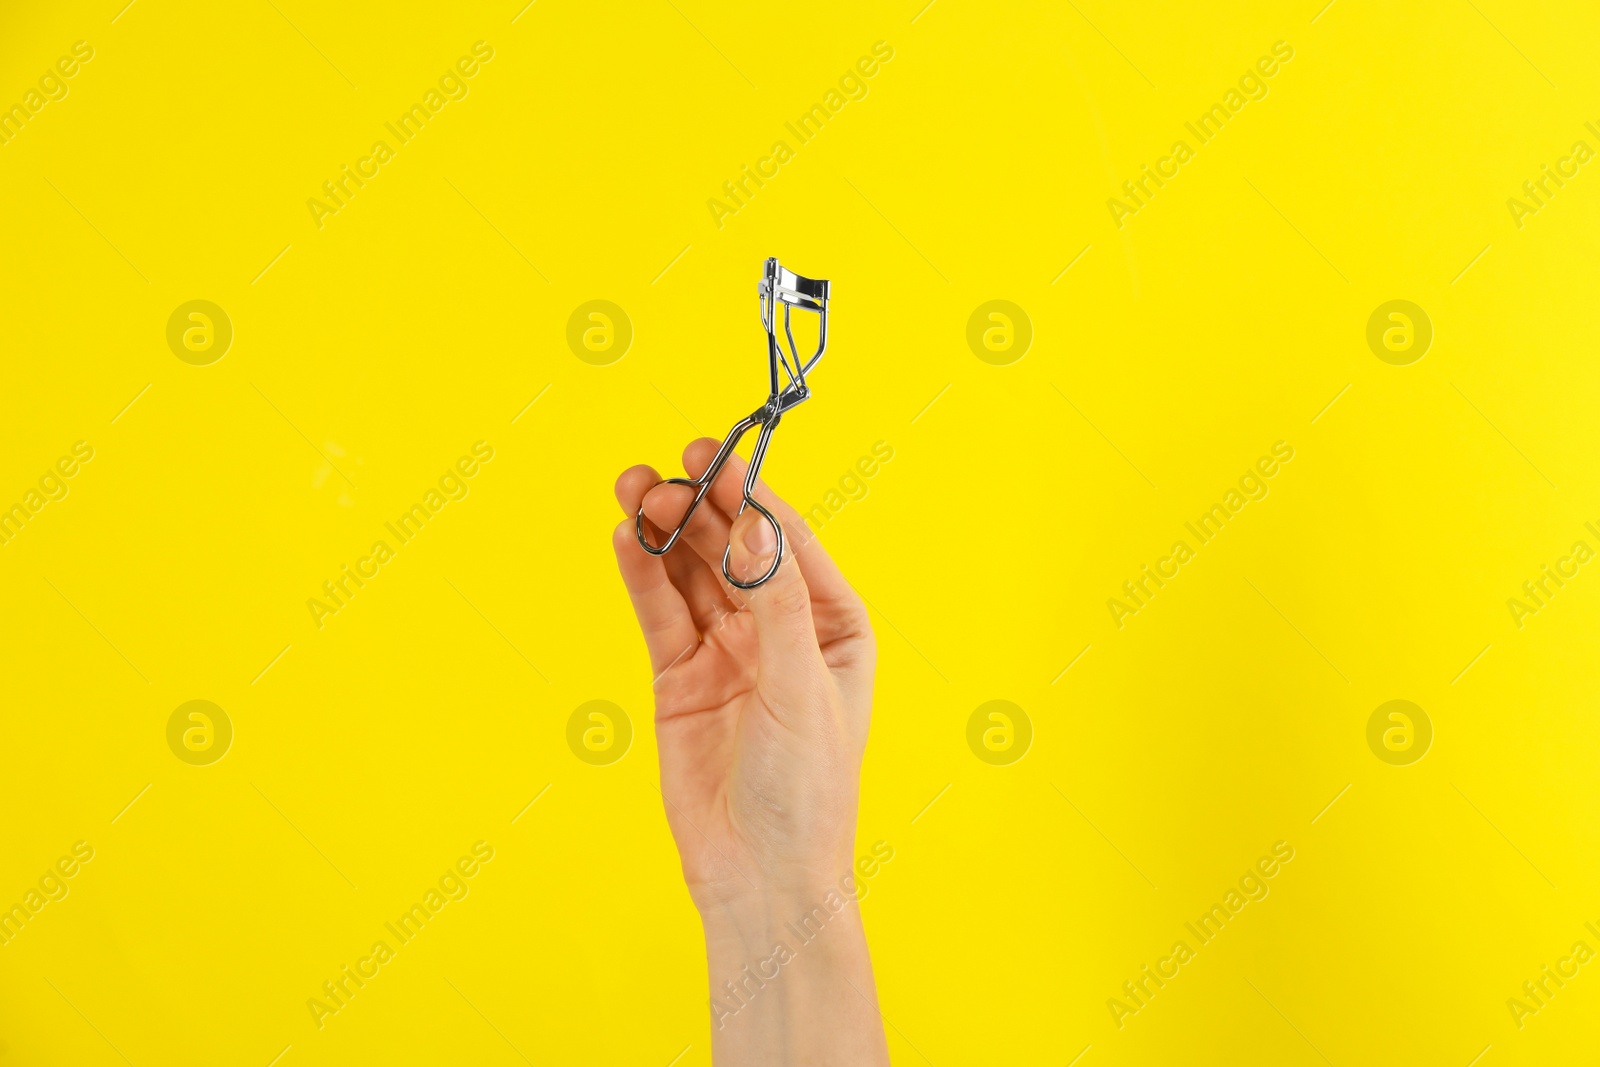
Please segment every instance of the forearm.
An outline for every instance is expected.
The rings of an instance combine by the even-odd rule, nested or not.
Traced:
[[[867,945],[857,902],[837,889],[821,889],[810,899],[790,894],[719,906],[704,914],[710,987],[713,1060],[716,1067],[755,1067],[829,1065],[852,1067],[889,1064]]]

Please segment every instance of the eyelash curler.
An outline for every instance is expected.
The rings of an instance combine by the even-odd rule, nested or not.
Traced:
[[[774,527],[777,549],[771,566],[763,576],[748,582],[735,578],[729,571],[731,546],[724,549],[722,575],[737,589],[754,589],[775,575],[782,561],[785,543],[783,525],[753,494],[771,438],[783,414],[811,397],[806,377],[826,350],[830,282],[802,277],[782,267],[776,258],[768,257],[758,287],[761,321],[767,334],[770,390],[766,403],[734,425],[702,475],[694,479],[675,477],[659,482],[692,487],[696,492],[683,517],[661,546],[651,545],[644,530],[645,517],[642,504],[636,519],[636,535],[642,548],[653,555],[662,555],[673,548],[743,436],[758,425],[760,429],[748,466],[739,513],[753,507]],[[815,352],[802,361],[791,329],[791,312],[796,308],[819,315],[818,339]],[[783,305],[782,330],[788,346],[787,354],[778,336],[777,307]]]

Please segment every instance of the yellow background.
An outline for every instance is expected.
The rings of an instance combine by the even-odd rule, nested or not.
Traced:
[[[0,954],[0,1064],[710,1063],[703,951],[657,795],[647,664],[610,553],[613,475],[638,460],[671,469],[695,432],[719,436],[766,394],[754,285],[765,255],[834,284],[833,346],[775,440],[766,475],[802,510],[820,502],[879,440],[895,454],[822,536],[871,606],[882,654],[859,837],[895,848],[863,902],[894,1061],[909,1064],[1547,1064],[1591,1057],[1600,1032],[1600,965],[1590,964],[1519,1031],[1505,1003],[1600,922],[1595,719],[1600,568],[1589,566],[1519,630],[1505,603],[1600,520],[1595,305],[1600,176],[1592,163],[1519,230],[1505,203],[1600,120],[1596,14],[1579,3],[1106,4],[860,3],[795,7],[686,1],[399,4],[8,3],[0,20],[0,103],[16,101],[79,39],[96,54],[0,154],[5,227],[0,496],[9,505],[80,439],[96,455],[0,554],[4,818],[0,902],[14,903],[79,839],[96,855]],[[496,449],[469,489],[319,631],[305,605],[479,439]],[[1270,488],[1120,630],[1105,605],[1278,440],[1296,449]],[[1280,839],[1297,850],[1270,888],[1120,1030],[1105,1005]],[[305,1005],[479,839],[496,858],[320,1031]],[[1105,203],[1281,39],[1296,51],[1253,101],[1121,230]],[[454,101],[319,230],[306,205],[480,39],[496,51]],[[620,704],[636,726],[632,751],[606,768],[581,764],[564,740],[572,709],[597,698]],[[1365,345],[1368,314],[1397,297],[1425,307],[1437,335],[1420,363],[1390,367]],[[1390,767],[1366,747],[1367,717],[1390,698],[1425,708],[1436,737],[1420,763]],[[193,698],[225,708],[236,736],[220,763],[186,766],[166,745],[168,715]],[[1022,706],[1036,734],[1021,762],[991,767],[966,747],[967,717],[992,698]],[[567,348],[567,317],[592,298],[625,307],[636,336],[620,362],[594,367]],[[172,310],[196,298],[225,308],[236,337],[220,363],[191,367],[164,340]],[[992,298],[1024,307],[1036,336],[1021,361],[994,367],[968,349],[967,317]],[[784,131],[880,40],[895,53],[809,145]],[[719,229],[705,202],[782,138],[796,157]]]

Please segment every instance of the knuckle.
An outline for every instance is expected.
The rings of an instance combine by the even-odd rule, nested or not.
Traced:
[[[803,581],[795,570],[791,562],[786,562],[774,579],[758,590],[759,596],[764,599],[769,610],[786,615],[798,614],[809,609],[810,603],[809,593]]]

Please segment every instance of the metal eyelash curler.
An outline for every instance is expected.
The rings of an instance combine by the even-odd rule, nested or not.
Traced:
[[[682,519],[660,547],[649,544],[644,528],[645,519],[642,504],[636,519],[636,532],[641,548],[654,555],[663,555],[674,546],[739,442],[750,429],[761,426],[749,463],[738,515],[753,507],[771,524],[776,535],[777,551],[769,571],[750,583],[735,578],[729,571],[731,546],[724,549],[722,575],[738,589],[754,589],[774,576],[782,561],[785,542],[782,524],[753,494],[770,440],[783,414],[811,396],[805,377],[821,358],[827,345],[829,281],[805,278],[781,267],[776,258],[768,257],[758,288],[761,317],[768,339],[770,393],[764,405],[735,424],[702,475],[694,479],[675,477],[659,482],[693,487],[696,493]],[[820,315],[816,351],[804,361],[799,357],[791,326],[791,310],[797,308]],[[783,331],[788,343],[787,355],[777,336],[777,304],[783,303]],[[780,365],[788,382],[780,382]]]

